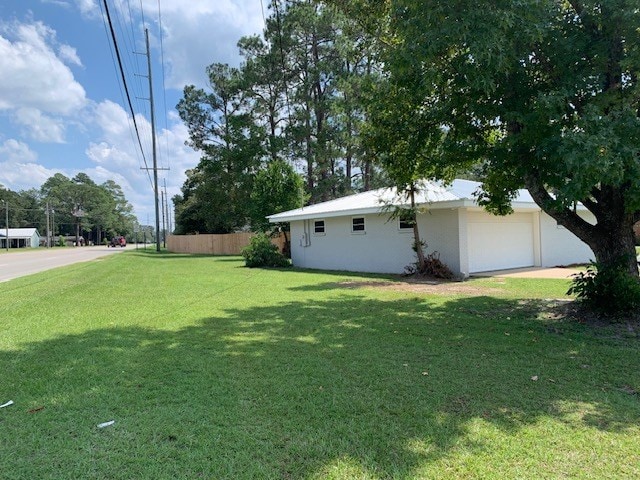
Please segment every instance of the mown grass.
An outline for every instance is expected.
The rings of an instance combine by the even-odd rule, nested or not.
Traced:
[[[371,282],[397,280],[356,274],[246,269],[238,258],[173,255],[131,251],[95,262],[81,264],[3,283],[0,292],[0,404],[13,399],[15,404],[0,410],[0,477],[6,479],[333,478],[337,479],[428,478],[635,478],[640,477],[640,343],[634,331],[590,327],[543,314],[549,299],[563,297],[569,283],[565,280],[479,279],[466,284],[477,288],[476,295],[433,295],[414,290],[376,288]],[[99,430],[96,424],[115,419],[115,425]]]

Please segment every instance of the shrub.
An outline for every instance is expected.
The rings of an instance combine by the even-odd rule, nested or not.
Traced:
[[[245,265],[250,268],[259,267],[283,267],[290,266],[289,262],[278,250],[277,246],[271,243],[270,238],[265,234],[258,234],[251,238],[250,244],[242,250],[241,254],[245,260]]]
[[[446,264],[440,260],[439,254],[436,250],[434,252],[425,256],[425,269],[424,274],[438,278],[450,280],[454,278],[454,274]]]
[[[435,251],[429,254],[424,253],[427,246],[424,241],[420,241],[418,245],[414,243],[412,247],[416,254],[418,248],[422,249],[424,254],[425,263],[424,268],[420,268],[418,262],[412,265],[405,267],[405,273],[411,275],[416,273],[442,279],[450,280],[455,278],[455,275],[445,263],[441,261],[439,253]]]
[[[640,307],[640,282],[637,277],[630,275],[625,266],[625,262],[621,261],[606,267],[593,262],[585,271],[573,275],[572,285],[566,293],[570,295],[575,294],[576,298],[592,309],[604,314],[617,314],[628,313]]]

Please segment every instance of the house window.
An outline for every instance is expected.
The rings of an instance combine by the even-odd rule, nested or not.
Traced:
[[[325,221],[323,220],[315,220],[314,223],[314,234],[317,235],[324,235],[325,233]]]
[[[398,217],[398,227],[400,231],[413,231],[413,226],[415,222],[415,215],[408,210],[400,213]]]
[[[352,233],[365,233],[365,221],[364,217],[353,217],[352,220]]]

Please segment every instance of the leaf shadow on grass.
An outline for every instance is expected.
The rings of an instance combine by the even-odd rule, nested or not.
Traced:
[[[333,466],[350,461],[370,477],[405,478],[456,449],[487,453],[492,443],[469,435],[469,423],[479,422],[508,435],[549,417],[573,428],[589,427],[605,432],[622,432],[640,423],[640,405],[623,386],[638,380],[638,345],[618,345],[572,328],[549,330],[547,323],[532,320],[532,307],[515,301],[485,297],[458,298],[436,304],[419,298],[383,301],[361,295],[338,296],[320,301],[293,301],[275,306],[228,310],[225,317],[204,318],[200,323],[174,332],[133,327],[102,329],[26,345],[20,351],[0,352],[0,364],[6,366],[0,391],[15,391],[15,410],[0,412],[0,471],[15,473],[14,478],[159,478],[283,478],[328,477]],[[116,425],[98,432],[96,424],[115,418]],[[622,355],[618,349],[631,349],[635,355]]]

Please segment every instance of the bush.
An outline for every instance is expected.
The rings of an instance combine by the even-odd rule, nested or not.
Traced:
[[[626,268],[625,262],[620,262],[606,267],[593,263],[587,268],[586,272],[581,272],[573,275],[572,285],[566,293],[570,295],[575,294],[576,298],[592,309],[604,314],[617,314],[628,313],[640,307],[640,282],[637,277],[630,275]]]
[[[290,266],[289,262],[278,250],[277,246],[271,243],[270,238],[265,234],[258,234],[251,238],[250,244],[242,250],[241,254],[245,259],[245,265],[250,268],[259,267],[285,267]]]
[[[442,279],[450,280],[455,278],[455,275],[445,263],[441,261],[439,253],[435,251],[429,254],[424,253],[427,246],[424,241],[420,241],[418,245],[414,243],[412,247],[415,253],[420,247],[423,251],[425,261],[424,268],[421,268],[418,262],[412,265],[405,267],[405,272],[408,276],[416,273]]]

